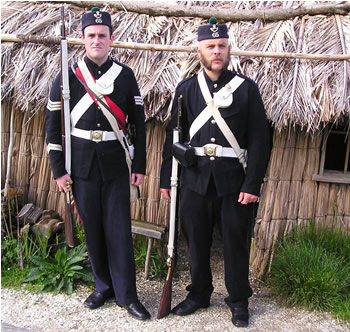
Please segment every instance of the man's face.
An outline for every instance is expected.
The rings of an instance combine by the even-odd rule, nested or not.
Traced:
[[[228,39],[224,38],[219,39],[212,39],[204,40],[200,41],[197,50],[198,55],[199,53],[200,60],[203,66],[208,70],[217,73],[221,73],[222,70],[227,68],[230,59],[229,52],[230,48],[228,43]]]
[[[102,25],[90,25],[84,29],[84,31],[81,37],[85,47],[86,51],[88,57],[97,64],[101,65],[107,60],[108,56],[109,49],[114,39],[114,37],[110,35],[110,31],[108,26]]]

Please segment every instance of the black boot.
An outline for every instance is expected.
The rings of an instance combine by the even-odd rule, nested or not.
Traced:
[[[197,302],[189,298],[186,298],[186,299],[173,308],[172,312],[173,314],[182,316],[189,315],[193,313],[197,310],[201,308],[208,308],[210,304],[210,300],[203,302]]]
[[[141,302],[138,301],[130,304],[122,304],[124,305],[117,304],[120,306],[125,308],[131,316],[137,319],[142,320],[146,320],[151,318],[151,316],[149,312],[147,310],[141,303]]]
[[[95,309],[103,305],[107,299],[111,297],[103,294],[97,291],[94,291],[94,292],[90,294],[86,300],[84,302],[84,306],[88,307],[90,309]]]
[[[232,323],[237,327],[248,327],[249,323],[249,314],[248,307],[233,307],[232,309],[231,307],[232,317]]]

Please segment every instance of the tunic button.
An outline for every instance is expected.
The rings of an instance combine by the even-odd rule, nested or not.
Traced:
[[[215,138],[211,138],[210,140],[213,144],[216,140]]]
[[[217,84],[216,83],[212,86],[215,88],[217,88]]]
[[[211,124],[216,124],[216,122],[213,118],[213,120],[211,120]]]
[[[98,74],[101,74],[101,71],[98,71]]]
[[[215,157],[211,156],[213,157],[210,157],[210,160],[213,161],[215,160]]]
[[[101,124],[99,123],[97,123],[97,127],[101,127]]]

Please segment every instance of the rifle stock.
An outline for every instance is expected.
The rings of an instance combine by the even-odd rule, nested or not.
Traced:
[[[168,258],[167,264],[168,266],[168,271],[166,279],[164,284],[161,298],[159,307],[158,312],[157,318],[160,319],[166,316],[171,312],[172,290],[172,283],[175,266],[175,261],[174,257],[172,258]]]
[[[65,193],[65,216],[64,221],[65,231],[65,235],[66,241],[68,246],[72,248],[74,247],[73,225],[72,208],[72,204],[70,196],[70,192],[69,191]]]
[[[61,58],[61,102],[62,106],[61,115],[62,141],[62,146],[65,156],[65,166],[68,174],[70,174],[71,162],[70,128],[70,112],[69,101],[70,97],[68,73],[68,45],[65,34],[64,15],[64,8],[62,5],[61,10],[61,42],[60,46]],[[73,226],[73,217],[72,204],[69,190],[65,194],[65,216],[64,221],[66,242],[69,247],[74,247]],[[67,182],[67,187],[71,186]]]

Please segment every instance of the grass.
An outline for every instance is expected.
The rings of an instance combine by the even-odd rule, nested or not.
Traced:
[[[295,230],[277,245],[268,280],[273,289],[284,299],[287,304],[294,306],[300,306],[312,310],[331,312],[337,318],[350,321],[350,236],[341,234],[339,231],[331,230],[325,227],[317,228],[314,223],[310,222],[310,226]]]
[[[14,265],[13,266],[5,268],[2,267],[1,272],[1,288],[9,288],[17,290],[23,290],[23,289],[31,292],[36,293],[40,292],[41,286],[40,284],[32,284],[24,283],[24,279],[29,272],[30,268],[31,267],[25,267],[24,269],[20,269],[20,268]]]

